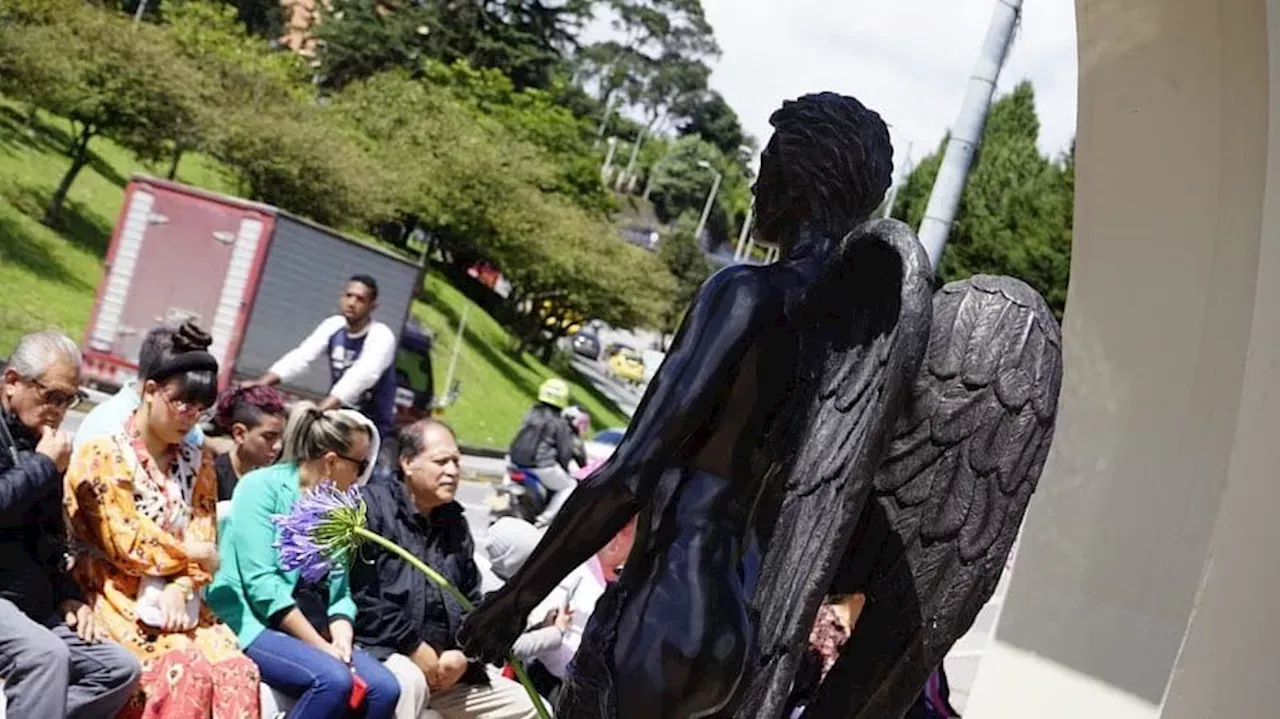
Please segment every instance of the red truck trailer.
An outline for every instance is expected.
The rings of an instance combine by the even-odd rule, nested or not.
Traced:
[[[87,385],[110,392],[136,377],[139,348],[148,329],[161,322],[195,321],[213,335],[211,351],[221,364],[220,382],[224,387],[237,378],[256,377],[303,339],[322,319],[336,313],[339,295],[348,276],[367,273],[379,282],[379,300],[373,316],[393,329],[400,343],[397,361],[401,386],[397,398],[402,415],[420,416],[431,409],[430,337],[413,324],[406,328],[411,303],[422,285],[422,265],[357,241],[275,207],[209,192],[177,183],[136,175],[129,182],[107,254],[105,273],[86,332],[84,376]],[[318,360],[306,374],[283,388],[300,396],[323,397],[331,386],[327,363]]]

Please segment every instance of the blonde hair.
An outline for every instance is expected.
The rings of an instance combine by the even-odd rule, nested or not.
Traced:
[[[303,462],[319,458],[329,451],[345,456],[350,453],[355,431],[363,432],[372,440],[370,428],[356,419],[351,413],[338,410],[320,410],[314,402],[298,402],[290,414],[284,430],[282,460],[286,462]]]

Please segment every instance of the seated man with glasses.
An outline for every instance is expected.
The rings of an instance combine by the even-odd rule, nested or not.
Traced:
[[[133,696],[140,672],[139,663],[119,645],[107,642],[78,585],[68,573],[62,517],[63,475],[70,459],[71,439],[58,429],[67,411],[79,402],[78,384],[81,353],[71,340],[56,332],[39,332],[21,338],[4,372],[0,392],[0,671],[11,717],[111,718]]]

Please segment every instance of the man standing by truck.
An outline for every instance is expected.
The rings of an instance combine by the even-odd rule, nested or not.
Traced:
[[[249,382],[245,386],[272,386],[299,376],[324,352],[328,358],[332,383],[329,393],[319,404],[320,409],[325,410],[352,405],[372,420],[378,428],[385,446],[394,435],[396,381],[394,367],[396,340],[394,332],[386,325],[373,319],[372,314],[377,305],[378,289],[376,281],[368,275],[355,275],[348,280],[340,302],[341,313],[324,319],[300,345],[283,356],[259,379]]]

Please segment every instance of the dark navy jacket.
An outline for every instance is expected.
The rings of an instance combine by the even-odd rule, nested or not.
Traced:
[[[459,648],[455,637],[467,614],[462,607],[420,572],[398,557],[372,544],[364,544],[351,569],[351,588],[358,608],[355,624],[356,643],[381,661],[393,653],[409,655],[424,641],[438,652]],[[454,502],[435,508],[427,518],[417,512],[398,474],[379,470],[361,492],[368,506],[367,528],[401,546],[445,577],[476,605],[481,601],[480,574],[474,560],[474,544],[462,506]],[[472,664],[461,681],[481,685],[488,681],[482,665]]]
[[[65,526],[62,519],[62,474],[51,459],[34,451],[39,438],[0,408],[0,421],[4,421],[17,449],[17,463],[4,440],[5,434],[0,434],[0,597],[13,603],[33,620],[50,627],[61,621],[56,606],[62,601],[69,599],[83,600],[83,592],[67,571]]]

